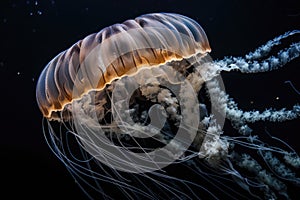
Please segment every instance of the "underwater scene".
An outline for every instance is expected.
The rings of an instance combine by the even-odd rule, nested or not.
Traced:
[[[1,152],[3,163],[2,175],[4,186],[3,195],[13,198],[108,199],[239,199],[298,199],[300,195],[300,149],[298,137],[300,125],[300,69],[300,8],[296,1],[211,1],[156,0],[103,2],[98,0],[78,1],[45,0],[41,1],[23,0],[9,0],[1,2],[0,23],[1,44],[0,69],[4,77],[1,81],[3,110]]]

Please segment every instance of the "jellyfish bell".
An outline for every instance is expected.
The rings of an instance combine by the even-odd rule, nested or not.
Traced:
[[[134,71],[145,66],[156,66],[174,60],[179,60],[198,53],[203,54],[210,52],[209,44],[204,31],[195,21],[184,16],[176,14],[151,14],[141,16],[133,20],[128,20],[121,24],[117,24],[103,29],[99,33],[91,34],[54,58],[45,68],[41,74],[37,87],[37,101],[44,116],[51,119],[54,112],[63,110],[64,106],[88,91],[94,89],[101,89],[113,80],[129,74]],[[93,74],[92,72],[96,73],[97,85],[89,85],[87,80],[85,85],[75,86],[82,89],[78,93],[79,96],[72,97],[72,92],[76,74],[83,67],[91,67],[85,72],[91,79]],[[96,51],[100,54],[92,58],[86,59],[91,51]],[[99,70],[96,72],[90,70]],[[109,42],[105,42],[108,38]],[[81,65],[84,61],[84,66]],[[65,81],[65,84],[60,83]]]
[[[211,51],[207,37],[201,26],[194,20],[178,14],[164,13],[154,13],[145,15],[103,29],[97,33],[89,35],[55,57],[43,70],[38,81],[36,93],[38,105],[43,115],[48,121],[48,132],[46,139],[51,149],[66,166],[74,178],[101,194],[106,195],[100,183],[104,181],[117,185],[121,193],[128,197],[137,196],[152,199],[158,195],[150,188],[167,188],[160,197],[172,197],[198,198],[191,188],[203,190],[213,197],[215,196],[202,186],[185,179],[179,179],[164,172],[165,168],[172,164],[184,164],[188,170],[195,166],[192,170],[200,178],[204,177],[217,188],[226,188],[228,196],[232,197],[231,190],[219,181],[228,181],[223,175],[229,175],[239,185],[253,195],[249,188],[260,185],[267,198],[273,194],[271,181],[281,186],[274,189],[285,194],[285,186],[266,173],[262,176],[263,169],[256,160],[246,154],[239,153],[233,146],[246,146],[250,149],[258,149],[265,160],[270,159],[270,152],[275,151],[289,158],[285,160],[296,166],[297,157],[275,147],[264,148],[265,144],[256,136],[252,136],[252,131],[248,124],[254,121],[265,120],[276,121],[293,119],[299,117],[300,109],[297,105],[291,110],[284,111],[268,110],[262,113],[242,111],[226,93],[220,74],[223,71],[237,70],[243,73],[252,73],[276,69],[299,56],[299,43],[295,43],[285,50],[278,52],[277,62],[265,59],[265,55],[284,38],[288,37],[299,32],[290,32],[276,38],[252,54],[247,54],[246,59],[229,57],[219,61],[213,61],[208,54]],[[226,117],[240,136],[233,137],[223,134],[223,125]],[[205,172],[200,168],[201,162],[208,164],[215,176]],[[234,167],[244,168],[255,175],[253,176],[241,175]],[[133,182],[124,181],[129,173]],[[51,123],[61,124],[56,131]],[[297,178],[292,175],[288,178],[297,182]],[[143,180],[151,181],[150,187]],[[69,135],[74,139],[71,146]],[[110,174],[103,165],[111,169]],[[262,63],[255,61],[263,58]],[[245,143],[245,137],[251,142]],[[135,183],[142,184],[136,188]],[[244,196],[234,192],[238,196]]]

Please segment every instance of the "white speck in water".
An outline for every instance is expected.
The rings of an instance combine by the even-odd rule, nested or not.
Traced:
[[[38,1],[35,1],[35,5],[38,5]]]
[[[42,15],[42,11],[37,11],[38,16],[39,15]]]
[[[28,14],[31,16],[34,14],[31,12]]]
[[[17,74],[18,75],[22,74],[18,71]]]
[[[274,99],[279,100],[279,97],[278,96]]]

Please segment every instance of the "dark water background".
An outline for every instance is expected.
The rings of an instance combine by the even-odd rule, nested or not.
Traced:
[[[212,50],[211,55],[213,59],[221,59],[225,56],[242,56],[277,36],[291,30],[300,29],[300,8],[298,0],[287,0],[283,1],[265,0],[240,1],[236,0],[218,1],[214,0],[208,1],[192,0],[188,1],[178,0],[129,0],[125,1],[117,0],[102,1],[96,0],[73,1],[69,0],[2,0],[0,4],[0,87],[1,91],[0,152],[0,180],[1,184],[0,195],[9,195],[9,200],[18,197],[34,199],[54,198],[59,199],[70,197],[74,199],[81,199],[85,198],[64,166],[50,151],[43,137],[41,124],[42,116],[38,109],[35,99],[35,87],[40,73],[46,64],[56,55],[87,35],[115,23],[119,23],[146,13],[159,12],[173,12],[185,15],[194,19],[203,27],[207,34]],[[290,79],[296,88],[300,89],[300,62],[299,58],[277,71],[262,74],[244,75],[237,73],[224,74],[223,78],[226,90],[239,104],[244,110],[289,107],[298,102],[300,98],[285,81]],[[257,125],[257,129],[267,128],[269,132],[286,141],[299,151],[299,119],[281,124],[266,123]],[[300,37],[292,37],[298,42]]]

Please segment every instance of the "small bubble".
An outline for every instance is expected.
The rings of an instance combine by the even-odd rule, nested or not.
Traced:
[[[31,16],[34,14],[31,12],[28,14]]]
[[[38,5],[38,1],[35,1],[35,5],[37,6]]]
[[[42,11],[37,11],[38,16],[39,15],[42,15]]]
[[[250,101],[250,104],[254,104],[254,101]]]
[[[274,99],[279,100],[279,97],[278,96]]]
[[[22,74],[18,71],[17,74],[18,75]]]
[[[36,81],[35,80],[34,76],[32,79],[32,82]]]

